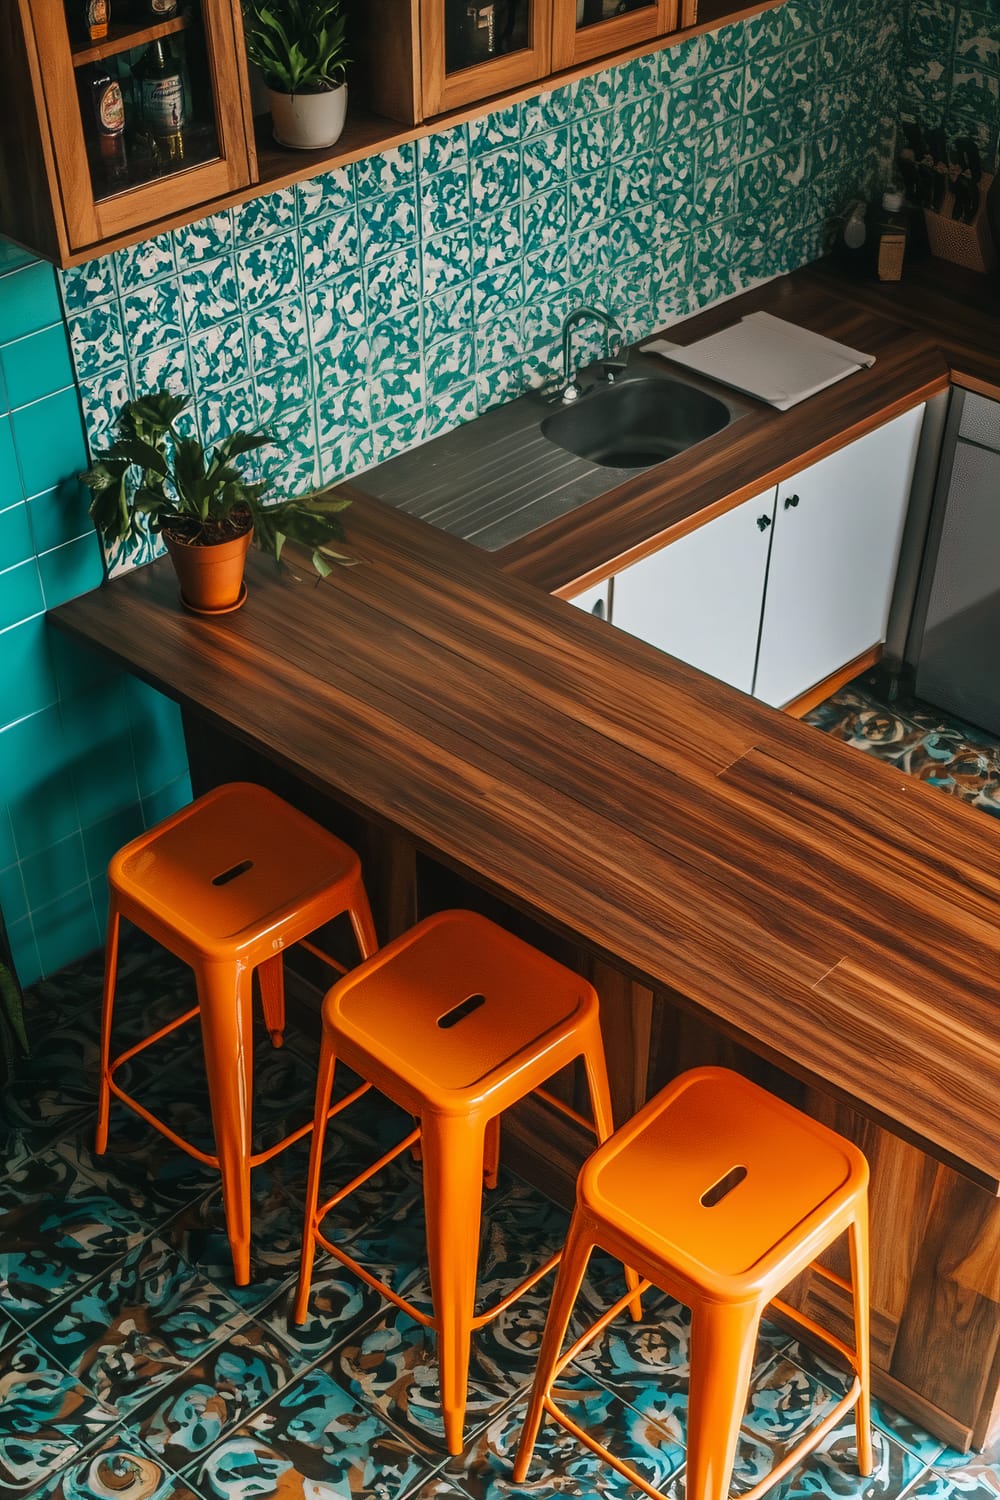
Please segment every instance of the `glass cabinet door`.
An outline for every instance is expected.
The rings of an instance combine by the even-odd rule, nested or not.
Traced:
[[[425,118],[542,77],[549,71],[551,0],[425,0],[422,12],[423,70],[423,105]]]
[[[87,247],[250,184],[254,171],[245,61],[237,48],[232,7],[227,0],[201,0],[181,6],[172,0],[101,0],[97,3],[71,0],[66,4],[34,3],[31,14],[70,250]]]
[[[682,9],[693,10],[692,0],[555,0],[552,67],[558,70],[667,34],[689,21],[680,14]]]

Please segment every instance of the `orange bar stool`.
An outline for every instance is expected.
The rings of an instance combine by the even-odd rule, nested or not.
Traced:
[[[304,939],[342,913],[349,917],[362,958],[376,952],[377,939],[356,853],[264,787],[234,782],[209,792],[119,850],[109,865],[110,894],[101,1031],[101,1064],[96,1149],[101,1154],[108,1142],[110,1095],[114,1095],[192,1157],[219,1170],[236,1284],[247,1285],[250,1277],[250,1170],[309,1133],[311,1120],[263,1152],[252,1152],[252,976],[257,972],[265,1023],[275,1046],[281,1046],[285,1017],[282,950],[298,942],[342,973],[343,967]],[[113,1074],[137,1054],[198,1015],[200,1019],[216,1154],[208,1154],[186,1141],[116,1082]],[[199,1003],[112,1060],[111,1039],[121,917],[126,918],[193,969]]]
[[[515,1483],[524,1483],[544,1411],[642,1491],[655,1498],[662,1494],[557,1408],[552,1388],[561,1371],[620,1313],[628,1298],[621,1298],[560,1357],[564,1337],[592,1249],[599,1246],[639,1272],[642,1292],[652,1284],[687,1304],[692,1311],[685,1489],[688,1500],[724,1500],[728,1496],[760,1319],[770,1304],[845,1357],[855,1376],[849,1390],[828,1415],[740,1500],[753,1500],[785,1475],[854,1407],[859,1473],[871,1474],[868,1272],[867,1161],[855,1146],[735,1073],[708,1066],[682,1074],[650,1101],[585,1163],[539,1354],[539,1362],[514,1470]],[[853,1297],[854,1349],[776,1297],[791,1280],[809,1266]],[[814,1261],[844,1230],[850,1243],[850,1283]]]
[[[325,1000],[300,1278],[294,1316],[300,1324],[306,1317],[315,1248],[318,1244],[437,1337],[441,1399],[447,1447],[452,1455],[462,1451],[471,1334],[508,1306],[557,1264],[556,1254],[486,1312],[474,1314],[483,1184],[496,1186],[499,1151],[499,1116],[503,1110],[534,1091],[604,1141],[613,1127],[596,992],[585,980],[483,917],[464,911],[447,911],[423,920],[334,985]],[[323,1233],[321,1223],[327,1212],[396,1156],[420,1144],[433,1315],[415,1307]],[[335,1108],[344,1109],[373,1086],[416,1119],[417,1127],[362,1174],[321,1203],[319,1196],[323,1147],[336,1062],[350,1066],[364,1081]],[[594,1118],[590,1123],[540,1086],[575,1058],[583,1058]]]

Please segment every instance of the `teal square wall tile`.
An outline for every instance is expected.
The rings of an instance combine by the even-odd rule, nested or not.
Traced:
[[[0,800],[0,867],[8,867],[16,862],[17,854],[6,801]],[[3,910],[2,898],[0,898],[0,910]],[[0,722],[0,731],[4,727]]]
[[[517,260],[524,250],[522,231],[521,204],[514,204],[499,212],[478,217],[472,228],[473,263],[472,270],[474,275],[492,271]]]
[[[472,245],[470,228],[464,226],[424,241],[422,247],[422,289],[424,297],[431,297],[470,279],[472,272]]]
[[[225,256],[220,259],[208,261],[183,269],[180,279],[183,315],[189,332],[207,329],[238,314],[240,310],[239,296],[235,262],[231,256]]]
[[[315,417],[313,408],[311,404],[298,411],[284,412],[271,423],[271,429],[282,450],[280,460],[276,459],[269,470],[273,475],[276,493],[289,493],[287,486],[282,483],[285,472],[292,467],[300,469],[314,463],[316,451]],[[314,484],[316,480],[310,478],[309,485]]]
[[[243,246],[267,236],[286,232],[292,228],[295,222],[295,195],[293,187],[288,187],[249,201],[234,208],[232,212],[234,237],[238,246]]]
[[[10,722],[41,711],[56,702],[57,690],[44,615],[37,616],[0,632],[0,660],[3,664],[4,693],[3,718]]]
[[[362,433],[369,427],[371,421],[369,388],[366,382],[358,381],[347,385],[336,386],[330,385],[318,393],[316,402],[317,438],[321,450],[327,450],[344,439],[347,435]]]
[[[190,368],[196,388],[200,390],[221,387],[239,379],[246,373],[249,357],[245,326],[242,319],[235,318],[192,336],[189,342]]]
[[[355,163],[355,183],[358,199],[393,193],[411,186],[415,177],[416,153],[412,141],[362,160]]]
[[[141,804],[137,803],[82,830],[86,874],[91,881],[97,876],[104,876],[111,859],[118,851],[145,830]],[[100,914],[106,907],[104,903],[96,907]]]
[[[267,369],[308,352],[305,312],[301,300],[297,297],[282,300],[247,316],[247,341],[253,370]]]
[[[428,399],[425,406],[424,435],[426,439],[457,427],[477,416],[477,396],[475,380],[451,384],[433,399]]]
[[[45,608],[37,562],[33,558],[0,572],[0,631],[4,631],[9,627],[20,623],[40,613]]]
[[[477,411],[481,414],[517,397],[522,393],[525,383],[522,371],[511,369],[508,365],[490,370],[478,372],[476,379]]]
[[[952,4],[930,3],[930,0],[909,0],[907,11],[906,41],[909,47],[921,49],[942,59],[954,53],[956,40],[956,28],[960,25],[958,5]]]
[[[616,106],[612,118],[612,131],[611,154],[615,157],[630,157],[639,152],[653,148],[657,143],[660,131],[661,97],[649,97]]]
[[[532,137],[523,143],[521,150],[521,176],[523,192],[526,197],[542,192],[565,181],[569,171],[570,158],[569,139],[569,127],[565,126],[555,131]]]
[[[61,739],[76,795],[80,825],[88,826],[134,803],[138,794],[129,709],[124,679],[115,679],[96,689],[64,699],[60,704]]]
[[[390,418],[372,429],[372,441],[375,460],[380,463],[398,455],[424,439],[424,415],[422,406],[414,406],[411,411]]]
[[[184,337],[181,288],[177,277],[167,277],[131,292],[122,299],[122,314],[124,335],[129,355],[133,363],[163,344],[173,344]]]
[[[38,565],[47,608],[51,609],[99,585],[104,577],[103,557],[97,534],[93,532],[40,555]]]
[[[374,259],[412,243],[417,238],[418,220],[416,205],[415,186],[412,182],[392,194],[359,200],[359,211],[362,254],[365,260]]]
[[[466,283],[433,297],[425,297],[422,304],[424,345],[429,346],[439,339],[473,326],[473,310],[471,286]]]
[[[33,253],[4,239],[0,238],[0,276],[33,263],[37,260]]]
[[[132,397],[131,375],[126,365],[102,373],[92,379],[79,381],[79,386],[84,428],[92,452],[102,448],[113,440],[115,426],[122,408]]]
[[[1000,110],[1000,76],[977,69],[958,68],[953,71],[949,110],[949,118],[958,118],[995,121]]]
[[[633,209],[650,201],[653,195],[654,173],[654,157],[651,151],[626,160],[612,162],[608,172],[607,191],[607,201],[609,213],[616,214]]]
[[[439,342],[425,357],[425,388],[427,400],[437,399],[456,385],[468,386],[475,372],[475,354],[472,335],[467,332]]]
[[[233,432],[251,430],[258,425],[256,395],[252,382],[246,381],[229,385],[218,392],[211,392],[199,399],[196,406],[197,424],[201,440],[209,448]],[[264,449],[246,456],[241,462],[242,471],[255,477],[259,472],[268,470],[274,458],[272,450]]]
[[[144,353],[138,353],[132,363],[132,383],[138,394],[165,388],[176,394],[190,392],[191,378],[188,357],[188,344],[181,342],[170,346],[161,346]]]
[[[100,947],[103,940],[103,918],[99,921],[95,912],[89,882],[31,913],[31,924],[43,973],[50,975]]]
[[[995,10],[991,17],[981,5],[973,9],[963,5],[958,14],[958,25],[955,46],[955,56],[969,66],[1000,72],[1000,17]]]
[[[120,291],[123,295],[163,276],[176,274],[177,266],[173,237],[169,232],[114,252]]]
[[[372,327],[370,336],[369,371],[379,375],[391,374],[394,369],[405,367],[412,369],[418,368],[421,352],[421,345],[419,319],[403,322],[387,321]]]
[[[608,197],[608,170],[606,169],[570,181],[570,221],[577,231],[606,220],[610,211]]]
[[[296,237],[292,233],[266,239],[236,252],[236,270],[241,305],[245,313],[257,310],[263,306],[298,292],[300,279]]]
[[[34,983],[41,977],[43,972],[30,917],[25,917],[19,921],[9,924],[8,930],[15,970],[22,985],[26,987]]]
[[[311,338],[314,347],[322,345],[344,331],[364,329],[367,323],[363,284],[359,274],[352,273],[311,289],[307,292],[305,301]]]
[[[352,207],[346,211],[330,214],[320,219],[306,221],[299,230],[303,277],[307,286],[337,278],[349,269],[359,267],[361,260],[361,244],[356,210]]]
[[[115,258],[113,254],[93,259],[59,273],[63,302],[68,315],[86,310],[99,303],[109,301],[118,295],[118,286],[115,270]]]
[[[40,262],[32,262],[0,277],[0,345],[61,322],[62,310],[54,270],[50,265]]]
[[[517,104],[468,121],[468,139],[470,156],[477,157],[520,139],[521,129],[520,109]]]
[[[521,196],[521,157],[518,149],[512,146],[475,157],[471,165],[470,176],[471,203],[475,214],[490,213],[509,205]]]
[[[307,348],[296,359],[267,371],[257,372],[254,380],[259,423],[266,426],[271,423],[285,410],[302,407],[312,399],[311,360]]]
[[[339,329],[327,341],[315,347],[313,357],[313,373],[314,387],[320,398],[325,387],[364,376],[368,373],[371,349],[370,340],[366,334],[349,329]]]
[[[420,175],[437,173],[467,162],[469,151],[467,127],[464,122],[419,139],[416,144],[418,171]]]
[[[84,884],[87,876],[82,835],[78,832],[21,861],[21,871],[30,910],[46,907],[57,897]]]
[[[524,300],[526,305],[567,287],[571,277],[569,248],[565,238],[560,238],[557,242],[525,257],[522,263]]]
[[[40,331],[0,347],[0,365],[9,403],[12,408],[22,406],[72,384],[73,370],[64,327],[60,325]]]
[[[451,367],[451,374],[472,375],[476,368],[483,369],[519,361],[523,353],[522,342],[523,314],[519,310],[476,326],[474,347],[475,365],[471,362],[472,342],[466,335],[460,340],[448,340],[442,347]],[[432,379],[441,363],[436,357],[433,365],[428,354],[427,363],[429,387],[436,395],[441,388],[441,383]],[[460,355],[467,360],[464,366],[456,365],[455,360]]]
[[[276,469],[269,492],[269,498],[276,500],[300,497],[313,491],[319,483],[319,471],[318,452],[311,455],[292,456]],[[310,414],[309,421],[313,422]]]
[[[34,549],[27,507],[23,500],[18,503],[0,510],[0,571],[11,568],[34,557]]]
[[[660,81],[659,56],[654,52],[630,60],[613,68],[615,103],[640,100],[660,91]]]
[[[23,496],[23,491],[21,479],[9,416],[5,414],[0,414],[0,508],[6,508]]]
[[[12,862],[5,868],[0,868],[0,910],[8,931],[13,923],[21,921],[28,914],[28,906],[20,864]],[[0,817],[4,823],[9,823],[5,806],[0,811]]]
[[[128,676],[125,680],[125,696],[132,732],[138,788],[141,798],[150,795],[158,788],[175,781],[189,770],[179,706],[165,695],[134,678]]]
[[[158,788],[142,800],[141,807],[143,824],[148,828],[168,817],[193,800],[193,794],[189,775],[186,772],[173,781]]]
[[[174,231],[175,262],[179,271],[183,271],[187,266],[207,260],[219,258],[232,250],[234,235],[232,210],[228,209],[189,225],[185,225]]]
[[[349,434],[339,442],[324,450],[321,456],[321,483],[328,485],[359,475],[372,466],[375,461],[374,439],[371,430]]]
[[[531,136],[549,131],[567,123],[571,119],[574,109],[573,91],[571,86],[564,86],[537,95],[521,103],[521,136],[526,140]]]
[[[517,263],[500,268],[475,279],[473,283],[474,312],[477,321],[516,309],[523,304],[523,282],[521,265]]]
[[[353,208],[355,202],[354,165],[339,167],[303,182],[296,184],[296,204],[299,223],[303,226],[311,220],[335,213],[341,213]]]
[[[419,259],[416,245],[395,254],[385,257],[366,266],[364,274],[366,304],[369,316],[380,321],[390,318],[410,315],[419,300]]]
[[[440,233],[468,221],[470,214],[469,176],[466,164],[462,163],[431,175],[422,175],[419,188],[421,216],[421,232],[425,237]]]
[[[585,76],[577,81],[573,88],[572,108],[574,117],[585,119],[603,110],[610,109],[614,101],[614,81],[612,72],[606,69]]]
[[[20,858],[24,858],[73,833],[79,826],[79,816],[72,779],[68,774],[74,762],[75,745],[64,732],[58,707],[53,706],[19,721],[0,731],[0,768],[14,840]]]
[[[574,120],[569,129],[569,173],[575,177],[587,175],[597,171],[606,165],[610,158],[614,129],[614,119],[611,111],[603,111],[590,117]]]
[[[47,621],[51,657],[60,698],[70,698],[86,693],[93,688],[103,692],[107,684],[121,680],[125,675],[122,669],[107,662],[97,651],[69,636]]]
[[[71,349],[78,379],[84,380],[124,364],[126,357],[126,345],[119,301],[111,301],[71,316],[68,321]]]

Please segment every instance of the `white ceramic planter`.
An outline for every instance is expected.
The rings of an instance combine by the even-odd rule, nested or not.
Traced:
[[[344,127],[347,107],[347,84],[324,92],[288,95],[269,89],[273,137],[280,145],[296,149],[311,150],[330,146],[338,140]]]

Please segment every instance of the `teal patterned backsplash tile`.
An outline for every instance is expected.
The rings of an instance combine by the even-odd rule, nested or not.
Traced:
[[[876,182],[895,118],[903,0],[874,8],[861,0],[788,0],[778,8],[356,163],[63,273],[62,288],[90,443],[102,447],[123,400],[161,383],[193,393],[193,420],[207,443],[234,428],[262,423],[283,443],[263,461],[276,497],[353,474],[558,374],[561,362],[560,323],[571,307],[592,301],[612,311],[629,340],[821,254],[847,201]],[[582,326],[574,353],[597,356],[602,335],[598,324]],[[953,34],[975,53],[975,30],[955,22]],[[141,556],[115,555],[114,569],[147,559],[156,546],[143,546]]]
[[[901,100],[903,117],[919,120],[924,128],[944,127],[949,142],[960,136],[974,137],[987,170],[995,170],[1000,156],[1000,0],[906,0]]]

